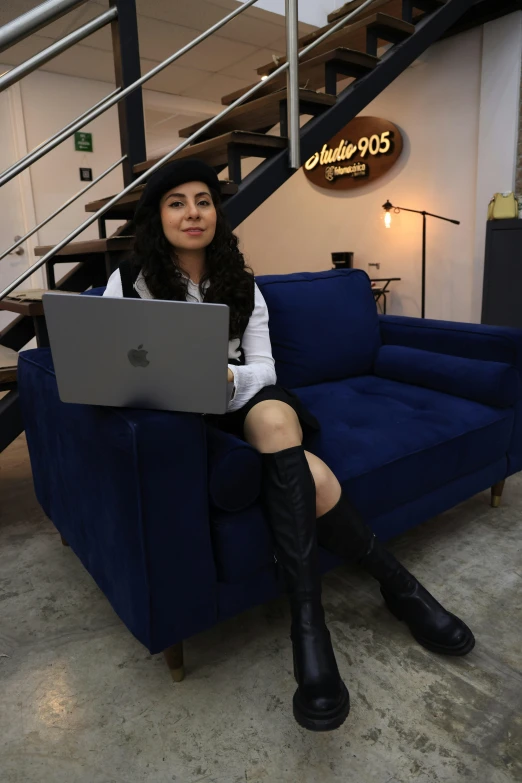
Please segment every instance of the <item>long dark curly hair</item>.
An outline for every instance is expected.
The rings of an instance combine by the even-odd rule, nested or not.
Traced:
[[[254,272],[247,264],[238,246],[238,239],[231,230],[221,204],[220,193],[210,188],[212,198],[217,214],[216,230],[213,240],[206,248],[206,270],[198,285],[204,302],[226,304],[230,309],[229,339],[242,337],[254,308]],[[142,206],[134,216],[135,238],[132,260],[136,272],[140,269],[150,292],[155,299],[186,301],[188,282],[181,274],[173,247],[166,238],[162,227],[159,206]],[[208,279],[211,283],[204,292],[203,285]]]

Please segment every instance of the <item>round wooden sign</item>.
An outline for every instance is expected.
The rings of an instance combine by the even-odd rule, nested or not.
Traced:
[[[381,177],[396,163],[403,149],[403,139],[400,130],[392,123],[387,120],[366,116],[354,119],[317,152],[307,160],[303,167],[306,175],[311,182],[328,190],[347,190],[363,186]]]

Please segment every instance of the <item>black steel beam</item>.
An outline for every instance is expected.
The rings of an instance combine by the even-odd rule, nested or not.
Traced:
[[[87,261],[83,263],[79,263],[76,267],[60,279],[55,288],[58,290],[77,292],[82,292],[86,290],[91,286],[106,285],[106,280],[105,261],[104,254],[100,253]]]
[[[468,9],[457,22],[450,27],[441,37],[446,38],[456,35],[506,15],[522,9],[522,0],[475,0],[471,8]]]
[[[119,16],[111,23],[116,86],[124,88],[138,80],[141,76],[138,32],[136,8],[136,0],[110,0],[110,6],[117,6]],[[139,87],[118,103],[119,124],[122,155],[126,153],[127,159],[122,163],[124,184],[128,186],[135,178],[133,167],[146,159],[146,145],[142,88]]]
[[[408,23],[413,23],[413,8],[414,0],[402,0],[402,20]]]
[[[242,180],[241,154],[240,145],[233,144],[229,144],[227,148],[228,168],[228,175],[230,179],[239,185]]]
[[[416,9],[421,10],[427,13],[435,12],[440,7],[441,3],[439,2],[434,2],[434,0],[412,0],[413,4]]]
[[[41,315],[33,318],[33,322],[34,326],[36,339],[38,347],[49,347],[50,345],[45,315]]]
[[[301,131],[301,158],[302,164],[329,139],[356,116],[409,66],[452,25],[457,21],[472,4],[473,0],[450,0],[440,10],[418,22],[415,33],[403,42],[396,45],[386,52],[379,63],[371,72],[350,84],[339,96],[336,104],[306,124]],[[229,198],[224,207],[232,228],[237,227],[295,173],[288,165],[288,152],[284,150],[260,165],[244,180],[237,193]]]
[[[7,448],[20,434],[24,430],[19,402],[19,394],[17,389],[13,389],[0,400],[0,452]]]
[[[334,60],[329,62],[325,63],[325,93],[331,95],[337,96],[337,86],[338,76],[357,78],[364,76],[372,69],[354,64]]]
[[[6,327],[0,333],[0,344],[13,350],[18,351],[32,339],[35,335],[35,330],[33,320],[31,317],[20,315],[15,319]]]

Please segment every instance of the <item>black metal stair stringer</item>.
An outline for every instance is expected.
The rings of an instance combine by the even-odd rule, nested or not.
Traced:
[[[19,394],[17,389],[13,389],[0,399],[0,452],[4,450],[24,429],[20,408],[19,399]]]
[[[353,82],[338,97],[337,103],[309,122],[301,130],[301,160],[303,164],[325,141],[333,136],[355,117],[425,51],[474,4],[474,0],[449,0],[443,7],[418,22],[414,34],[385,53],[380,62],[372,71]],[[288,152],[284,150],[257,167],[240,185],[237,193],[229,198],[224,206],[232,228],[236,228],[295,173],[288,165]]]

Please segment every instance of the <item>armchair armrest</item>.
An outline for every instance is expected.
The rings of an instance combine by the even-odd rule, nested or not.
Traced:
[[[378,376],[408,384],[429,388],[498,408],[513,408],[521,398],[521,390],[520,374],[512,364],[457,357],[442,353],[395,345],[384,345],[379,349],[374,366],[374,372]]]
[[[394,345],[415,348],[459,357],[505,363],[513,366],[522,373],[522,330],[511,328],[414,318],[399,316],[379,316],[382,345]]]
[[[39,349],[20,354],[19,371],[20,399],[37,493],[46,511],[132,633],[154,654],[213,624],[217,619],[215,566],[209,526],[206,434],[204,418],[196,414],[108,408],[62,403],[59,398],[49,349]]]

